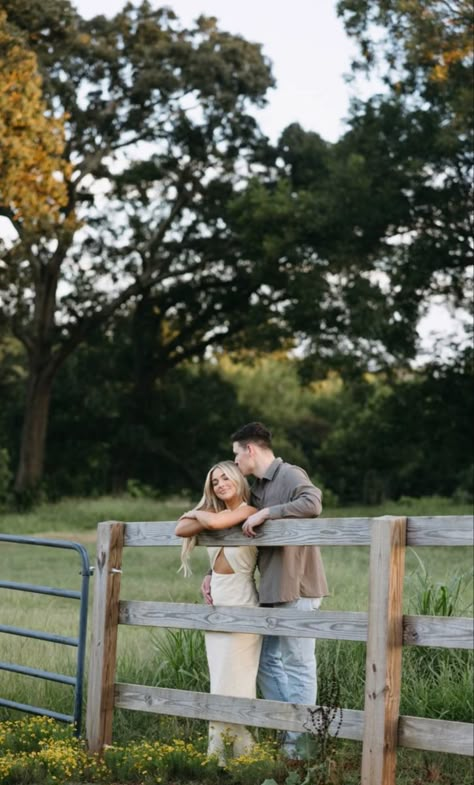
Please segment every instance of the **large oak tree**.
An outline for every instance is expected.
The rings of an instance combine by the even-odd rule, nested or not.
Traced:
[[[18,219],[19,240],[3,252],[2,282],[4,315],[10,318],[13,331],[27,349],[28,377],[21,451],[15,489],[21,493],[34,488],[41,479],[51,391],[56,372],[77,345],[127,303],[141,298],[158,285],[165,293],[171,284],[181,286],[184,304],[191,282],[204,292],[234,276],[232,270],[224,271],[218,251],[210,262],[208,254],[179,252],[190,233],[204,241],[214,230],[218,217],[204,215],[244,173],[262,140],[255,121],[248,113],[249,105],[261,105],[273,78],[258,45],[218,30],[214,19],[200,18],[189,30],[182,27],[171,10],[154,10],[147,1],[138,7],[128,6],[112,19],[82,20],[66,0],[4,2],[10,24],[22,31],[39,61],[50,112],[67,113],[65,159],[71,168],[67,179],[68,199],[59,217],[48,225],[48,232],[29,232],[21,214]],[[203,304],[201,317],[185,328],[198,335],[201,349],[209,339],[207,319],[221,308],[220,303]],[[171,302],[171,312],[182,304]],[[180,353],[179,339],[173,351]]]

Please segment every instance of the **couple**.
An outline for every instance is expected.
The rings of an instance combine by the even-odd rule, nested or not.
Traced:
[[[273,453],[270,431],[262,423],[254,422],[242,427],[232,435],[235,463],[227,461],[216,464],[207,474],[203,497],[197,507],[183,515],[177,525],[176,535],[188,538],[183,545],[182,559],[185,575],[189,573],[188,560],[195,536],[204,530],[226,529],[242,522],[244,535],[253,538],[257,527],[269,519],[317,517],[321,511],[321,492],[312,484],[304,470],[284,462]],[[323,565],[318,546],[257,547],[249,545],[238,547],[214,547],[208,549],[212,571],[203,581],[202,588],[207,604],[244,606],[287,607],[308,610],[319,607],[320,598],[328,594]],[[256,682],[265,699],[313,705],[316,701],[316,667],[314,639],[237,633],[213,633],[205,633],[206,649],[210,673],[211,693],[252,698],[256,698]],[[230,729],[234,741],[233,750],[236,757],[249,751],[253,744],[252,735],[242,726],[210,722],[208,754],[217,756],[221,764],[225,764],[225,737]],[[283,750],[290,759],[297,757],[296,747],[297,733],[286,732]],[[259,594],[256,590],[254,576],[257,563],[260,575]],[[253,475],[256,479],[250,490],[246,475]]]

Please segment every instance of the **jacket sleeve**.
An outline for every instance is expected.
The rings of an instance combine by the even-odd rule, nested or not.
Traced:
[[[322,510],[322,493],[320,489],[313,485],[304,471],[296,467],[292,467],[292,473],[288,479],[290,484],[289,493],[289,499],[286,503],[275,505],[269,507],[270,519],[289,518],[311,518],[319,516]]]

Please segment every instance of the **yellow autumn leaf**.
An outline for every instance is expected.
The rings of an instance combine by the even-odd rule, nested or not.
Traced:
[[[70,173],[70,166],[63,158],[65,143],[64,118],[54,118],[48,111],[42,93],[42,81],[38,71],[36,56],[9,27],[6,14],[0,11],[0,206],[10,211],[15,219],[30,229],[46,223],[54,224],[61,220],[61,208],[67,204],[67,178]]]

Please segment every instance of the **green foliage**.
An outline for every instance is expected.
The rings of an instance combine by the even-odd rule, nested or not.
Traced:
[[[133,478],[128,478],[126,486],[126,493],[133,498],[151,498],[156,497],[156,493],[153,488],[149,485],[143,483],[138,480]]]
[[[286,358],[283,354],[261,357],[248,353],[220,358],[218,363],[188,363],[167,373],[160,382],[154,381],[143,403],[130,389],[130,345],[124,323],[118,331],[97,338],[75,352],[59,372],[53,394],[43,492],[48,499],[124,492],[129,487],[133,493],[198,495],[208,465],[231,455],[230,434],[239,423],[259,419],[269,424],[273,432],[276,453],[306,469],[316,484],[324,489],[325,511],[347,503],[382,504],[397,498],[405,509],[416,510],[416,497],[451,497],[468,506],[473,494],[470,424],[474,418],[472,407],[472,369],[468,354],[449,364],[433,364],[414,371],[401,367],[397,372],[358,375],[348,378],[332,373],[319,382],[303,381],[304,363]],[[7,411],[0,419],[0,440],[15,461],[20,415],[17,382],[6,391]]]
[[[153,683],[158,686],[162,686],[205,692],[209,692],[209,679],[203,632],[195,630],[165,630],[163,634],[152,635],[151,639],[156,665],[156,670]]]
[[[339,0],[337,6],[348,33],[358,45],[360,54],[353,64],[355,72],[362,70],[381,74],[387,89],[383,95],[354,104],[352,125],[356,146],[366,161],[365,168],[372,172],[375,161],[386,162],[390,185],[401,176],[393,194],[391,234],[400,240],[391,246],[388,234],[385,239],[384,268],[390,279],[388,291],[398,309],[399,320],[416,318],[423,303],[429,302],[433,295],[470,310],[472,298],[472,283],[468,269],[472,263],[471,231],[468,206],[472,199],[473,135],[473,13],[472,4],[464,0],[451,3],[434,0],[411,2],[404,0]],[[411,183],[408,191],[399,187],[405,175]],[[400,155],[405,157],[405,165],[401,163]]]
[[[449,711],[454,711],[461,721],[471,722],[474,710],[472,691],[469,687],[474,677],[474,653],[468,650],[448,649],[440,649],[416,646],[407,648],[403,654],[403,674],[408,683],[419,685],[410,698],[410,712],[416,716],[442,716],[446,710],[443,706],[449,693]],[[472,608],[472,592],[473,570],[463,572],[455,571],[446,581],[434,581],[423,561],[416,552],[412,550],[417,562],[417,569],[409,576],[408,585],[410,600],[410,612],[418,615],[437,616],[456,616],[468,614]],[[407,696],[406,691],[402,691],[402,705]]]
[[[318,455],[318,469],[324,484],[335,490],[343,503],[357,499],[366,503],[380,503],[389,498],[396,499],[403,505],[406,498],[427,495],[450,495],[456,491],[466,474],[466,469],[471,462],[470,423],[473,417],[471,388],[473,372],[465,358],[451,365],[427,367],[418,372],[400,372],[399,377],[391,378],[383,374],[363,377],[345,385],[328,400],[315,399],[314,413],[322,412],[332,422]]]
[[[412,551],[418,562],[418,569],[412,577],[416,585],[412,595],[412,612],[421,615],[444,616],[465,615],[472,607],[472,602],[466,606],[460,602],[460,598],[469,594],[469,585],[473,582],[474,569],[467,573],[456,573],[452,575],[447,583],[435,582],[429,574],[424,563],[417,553]]]

